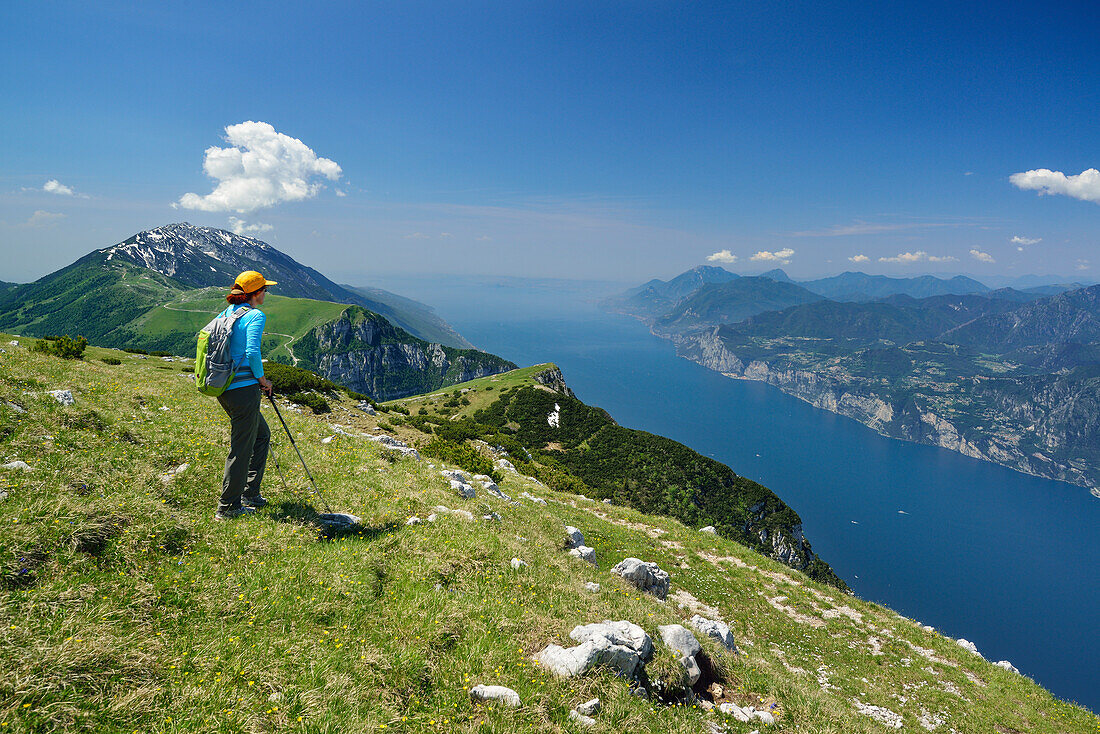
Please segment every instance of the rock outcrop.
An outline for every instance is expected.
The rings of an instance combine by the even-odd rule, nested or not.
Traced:
[[[338,318],[316,327],[294,343],[294,352],[302,366],[313,370],[329,379],[381,400],[395,399],[515,369],[517,365],[499,357],[472,349],[458,349],[421,340],[394,326],[381,316],[358,306],[349,306]]]
[[[615,566],[610,572],[620,576],[643,592],[649,593],[660,599],[666,599],[670,586],[670,578],[668,573],[660,568],[656,563],[642,561],[636,558],[628,557]]]

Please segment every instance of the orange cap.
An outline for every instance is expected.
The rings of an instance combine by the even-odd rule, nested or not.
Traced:
[[[246,271],[238,275],[234,283],[234,287],[238,287],[245,293],[252,293],[266,286],[277,285],[275,281],[266,280],[263,275],[256,271]]]

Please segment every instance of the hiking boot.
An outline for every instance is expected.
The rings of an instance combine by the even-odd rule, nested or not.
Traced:
[[[255,508],[243,506],[242,507],[224,510],[218,510],[214,515],[214,521],[223,521],[232,520],[244,516],[248,516],[255,513]]]
[[[242,506],[252,508],[259,510],[269,504],[267,500],[260,495],[251,498],[249,497],[242,497]]]

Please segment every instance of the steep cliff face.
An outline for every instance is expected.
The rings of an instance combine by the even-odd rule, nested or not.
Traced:
[[[294,345],[295,353],[302,361],[301,366],[311,369],[330,379],[381,400],[389,400],[515,369],[516,365],[499,357],[472,349],[457,349],[421,340],[394,326],[377,314],[352,305],[339,318],[316,327]]]
[[[955,402],[968,410],[952,410],[933,405],[924,395],[894,391],[880,381],[855,377],[845,371],[814,371],[758,360],[743,360],[727,348],[715,329],[673,339],[680,355],[728,376],[765,382],[817,407],[857,420],[885,436],[938,446],[974,458],[994,462],[1022,472],[1085,486],[1100,498],[1100,474],[1093,468],[1100,463],[1100,448],[1095,445],[1100,432],[1100,377],[1088,372],[1025,378],[976,379],[960,381]],[[975,416],[982,422],[975,426]]]

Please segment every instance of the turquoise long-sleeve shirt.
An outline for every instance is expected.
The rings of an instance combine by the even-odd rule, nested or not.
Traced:
[[[266,319],[265,313],[252,307],[249,312],[238,318],[234,325],[230,340],[230,354],[237,369],[234,379],[227,389],[235,389],[259,383],[257,379],[264,376],[261,352],[261,339]],[[240,309],[245,308],[245,304],[234,304],[225,309],[222,315],[229,315]]]

